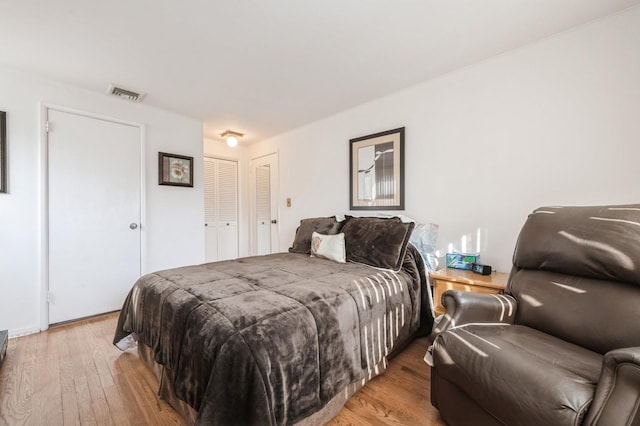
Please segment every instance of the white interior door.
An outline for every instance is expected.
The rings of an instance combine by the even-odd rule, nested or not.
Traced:
[[[72,113],[49,109],[47,115],[49,124],[48,141],[48,191],[49,323],[56,323],[120,309],[127,293],[141,272],[141,151],[140,128]]]
[[[234,161],[205,157],[204,162],[205,221],[205,258],[207,262],[238,258],[238,163]]]
[[[270,165],[266,164],[258,165],[255,170],[256,184],[256,214],[255,221],[256,225],[257,251],[258,255],[268,254],[272,252],[271,235],[271,204],[270,206],[271,194]]]
[[[276,153],[255,159],[252,162],[253,214],[253,234],[254,248],[253,252],[258,255],[268,254],[279,251],[278,216],[277,204],[278,190],[278,168],[277,155]]]

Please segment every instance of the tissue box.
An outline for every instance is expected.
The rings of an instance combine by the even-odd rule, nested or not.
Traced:
[[[446,253],[446,266],[449,268],[461,269],[468,270],[472,270],[472,265],[475,263],[479,263],[479,254],[463,253]]]

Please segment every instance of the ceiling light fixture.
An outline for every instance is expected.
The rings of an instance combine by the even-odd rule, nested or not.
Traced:
[[[229,147],[233,147],[237,146],[238,142],[238,138],[240,138],[244,136],[244,134],[237,132],[229,130],[224,131],[226,132],[221,133],[221,137],[226,140],[226,142]]]

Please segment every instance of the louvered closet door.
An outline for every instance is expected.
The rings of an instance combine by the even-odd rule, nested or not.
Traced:
[[[232,161],[218,160],[218,240],[218,260],[233,259],[238,257],[238,208],[237,189],[238,185],[237,178],[237,163]]]
[[[226,160],[204,157],[205,217],[205,252],[206,262],[238,258],[238,171],[237,162]]]
[[[204,159],[204,181],[205,203],[205,260],[209,262],[218,260],[217,239],[217,188],[217,160],[206,157]]]

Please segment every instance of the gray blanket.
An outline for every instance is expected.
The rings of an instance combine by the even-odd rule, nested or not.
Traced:
[[[426,285],[423,265],[419,253],[410,246],[402,270],[397,273],[349,263],[342,264],[301,254],[282,253],[179,268],[148,274],[137,281],[126,299],[119,318],[114,344],[133,333],[139,341],[152,348],[157,362],[174,372],[174,387],[176,395],[198,411],[198,424],[292,424],[318,411],[334,396],[351,383],[371,376],[373,367],[420,329],[431,330],[432,320],[422,288]]]

